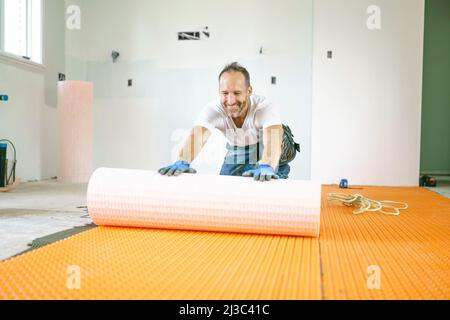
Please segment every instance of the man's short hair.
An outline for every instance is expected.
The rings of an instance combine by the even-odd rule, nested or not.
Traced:
[[[244,75],[246,82],[247,89],[249,86],[250,88],[250,75],[246,68],[242,66],[237,62],[233,62],[225,66],[219,76],[219,83],[221,78],[224,73],[235,72],[239,72]]]

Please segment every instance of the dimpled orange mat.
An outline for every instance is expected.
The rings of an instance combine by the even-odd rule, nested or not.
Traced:
[[[321,234],[319,239],[323,274],[323,298],[328,299],[450,299],[450,199],[421,188],[362,187],[344,191],[334,186],[322,186],[322,209]],[[329,193],[361,194],[367,198],[378,200],[388,200],[408,203],[409,208],[401,211],[400,216],[387,216],[377,212],[373,213],[366,212],[360,215],[352,215],[354,209],[335,203],[328,203],[325,196]]]
[[[317,239],[297,237],[164,230],[108,227],[99,227],[0,264],[0,298],[7,299],[249,299],[320,299],[320,274]],[[79,282],[73,277],[80,274]]]
[[[353,209],[325,201],[328,192],[343,192],[335,186],[324,186],[322,192],[321,234],[319,239],[287,236],[278,236],[106,227],[100,227],[7,261],[0,264],[0,299],[450,299],[449,269],[450,221],[450,200],[426,190],[417,188],[396,188],[364,187],[360,190],[348,190],[344,193],[359,193],[372,199],[408,202],[410,208],[397,216],[385,216],[379,213],[366,213],[356,216],[351,213]]]

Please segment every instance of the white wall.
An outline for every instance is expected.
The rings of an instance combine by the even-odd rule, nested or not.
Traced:
[[[46,64],[45,77],[45,104],[54,108],[57,108],[57,91],[58,73],[65,73],[65,6],[64,1],[58,0],[44,0],[44,12],[45,16],[44,27],[44,44],[45,42],[44,59]]]
[[[46,179],[56,176],[57,170],[57,108],[56,87],[59,72],[65,72],[64,25],[64,3],[59,0],[44,0],[44,58],[45,70],[39,70],[12,62],[8,60],[0,59],[0,91],[10,96],[10,101],[0,103],[0,138],[6,138],[12,141],[16,146],[18,159],[17,170],[17,177],[24,181]],[[12,154],[8,154],[8,158],[12,160]]]
[[[347,178],[351,184],[413,186],[418,184],[420,154],[421,106],[424,11],[424,0],[314,0],[313,116],[312,121],[312,164],[311,171],[312,179],[319,180],[325,183],[338,183],[341,178]],[[367,28],[366,21],[369,16],[366,12],[367,6],[377,4],[381,9],[382,30],[372,31]],[[334,56],[333,60],[327,59],[327,50],[333,50]]]
[[[278,104],[284,121],[290,125],[303,147],[303,152],[293,165],[293,177],[308,179],[310,174],[311,75],[312,59],[312,0],[268,0],[232,1],[225,2],[198,0],[193,1],[141,0],[126,1],[120,0],[67,0],[66,5],[76,4],[80,6],[82,19],[81,30],[66,30],[66,59],[68,79],[93,81],[94,85],[94,163],[96,167],[103,166],[156,169],[171,162],[174,148],[179,145],[182,133],[190,129],[202,107],[218,95],[217,75],[226,63],[237,60],[247,67],[252,74],[255,93],[267,96]],[[214,160],[195,164],[200,171],[217,173],[223,159],[226,144],[218,137],[219,150],[214,151],[211,144],[203,155],[214,154]],[[209,27],[211,38],[200,41],[177,42],[177,32],[202,30],[205,26]],[[116,64],[112,63],[110,56],[112,50],[120,51],[121,56]],[[269,85],[271,75],[278,77],[278,86]],[[126,88],[128,78],[134,78],[134,87]],[[265,54],[258,54],[262,45]]]
[[[366,8],[375,2],[364,0],[314,0],[314,47],[313,114],[311,108],[312,0],[256,1],[209,2],[205,0],[186,1],[140,0],[124,2],[120,0],[45,0],[49,19],[46,26],[47,44],[46,48],[47,68],[45,74],[0,61],[0,90],[10,95],[10,102],[0,104],[0,136],[12,139],[18,148],[19,156],[18,174],[24,180],[46,178],[56,175],[57,167],[56,78],[66,62],[68,79],[93,80],[95,87],[94,115],[95,127],[95,165],[153,169],[169,162],[174,147],[180,143],[180,134],[188,130],[203,105],[217,94],[217,74],[226,62],[238,60],[248,67],[252,75],[255,92],[267,96],[278,103],[284,120],[290,124],[302,144],[303,154],[294,164],[294,178],[311,178],[334,184],[344,177],[356,184],[391,185],[416,185],[419,168],[420,117],[423,22],[423,0],[378,0],[382,15],[382,30],[372,32],[366,28]],[[64,6],[74,3],[82,7],[82,29],[78,31],[65,30],[61,16]],[[208,25],[213,37],[200,42],[179,42],[175,40],[177,31],[200,30]],[[214,164],[198,166],[212,172],[219,167],[222,148],[216,152]],[[112,50],[121,51],[121,57],[115,65],[111,63],[109,55]],[[278,76],[278,86],[270,86],[271,75]],[[127,78],[134,78],[134,88],[126,88]],[[334,59],[326,59],[326,50],[334,50]],[[264,55],[259,54],[260,45],[264,47]],[[64,61],[64,38],[67,61]]]
[[[45,44],[44,57],[46,65],[44,91],[45,103],[41,111],[41,158],[42,162],[41,175],[42,178],[48,178],[57,176],[58,156],[58,147],[57,98],[57,85],[59,73],[65,73],[65,6],[64,1],[58,0],[44,0],[45,19],[44,26],[44,40]]]
[[[42,72],[37,72],[0,60],[0,89],[2,93],[9,95],[9,102],[0,102],[0,138],[12,140],[16,148],[18,160],[16,173],[16,177],[26,181],[29,180],[40,179],[41,162],[40,151],[41,142],[40,137],[40,111],[44,104],[44,77]],[[8,159],[12,161],[13,157],[12,150],[8,149]]]

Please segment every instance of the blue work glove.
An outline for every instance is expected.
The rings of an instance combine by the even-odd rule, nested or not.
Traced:
[[[194,174],[198,172],[195,169],[191,168],[189,163],[185,161],[178,161],[173,164],[166,167],[164,167],[158,170],[158,171],[161,175],[172,176],[178,176],[182,173],[192,173]]]
[[[260,165],[255,168],[257,169],[247,171],[243,173],[242,177],[253,177],[257,181],[269,181],[272,179],[279,179],[279,176],[276,174],[271,166],[266,164],[260,164]]]

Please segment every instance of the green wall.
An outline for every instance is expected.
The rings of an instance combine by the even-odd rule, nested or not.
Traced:
[[[424,57],[423,94],[421,157],[421,173],[438,174],[450,174],[450,44],[450,0],[426,0],[425,5],[425,24]]]

